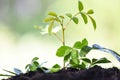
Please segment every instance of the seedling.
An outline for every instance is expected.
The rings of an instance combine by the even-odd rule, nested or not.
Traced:
[[[37,60],[40,59],[38,57],[34,57],[29,65],[28,63],[25,68],[27,72],[32,71],[36,71],[38,68],[42,70],[43,72],[48,73],[49,71],[50,70],[46,70],[43,66],[42,68],[42,65],[47,62],[44,62],[40,64],[39,63]]]
[[[43,72],[48,73],[50,73],[59,71],[61,68],[66,69],[69,67],[80,69],[84,69],[89,68],[101,63],[108,63],[112,62],[110,61],[106,58],[94,59],[96,58],[90,59],[85,56],[92,50],[98,50],[103,51],[109,53],[111,53],[119,62],[120,60],[120,56],[114,51],[113,50],[102,47],[96,44],[95,43],[92,47],[88,46],[88,42],[86,38],[85,38],[81,41],[76,41],[73,46],[70,46],[66,45],[65,31],[66,31],[69,26],[70,23],[73,22],[76,24],[79,24],[79,20],[82,19],[78,17],[82,17],[83,20],[86,25],[90,19],[93,25],[94,30],[96,30],[96,22],[92,16],[90,15],[94,14],[94,11],[91,9],[90,9],[86,12],[84,11],[84,7],[81,1],[79,0],[78,3],[78,12],[74,13],[76,14],[67,13],[63,15],[58,15],[58,14],[54,12],[50,12],[48,13],[48,17],[43,20],[47,23],[49,24],[43,28],[43,27],[36,26],[34,27],[40,30],[40,33],[44,34],[48,33],[50,35],[55,35],[57,39],[61,41],[62,45],[62,46],[59,47],[56,52],[56,56],[61,57],[63,57],[63,66],[62,68],[59,64],[55,64],[52,68],[48,69],[46,69],[43,67],[42,66],[43,62],[41,65],[37,60],[39,59],[38,57],[34,57],[31,62],[31,63],[26,65],[25,70],[26,68],[26,72],[32,71],[36,71],[39,67]],[[3,70],[5,71],[15,75],[18,75],[22,73],[22,71],[16,68],[15,67],[14,72],[12,72],[7,70]],[[60,31],[61,29],[61,37],[57,35],[57,32]],[[12,75],[8,75],[0,74],[0,76],[10,76]]]
[[[94,65],[101,63],[109,63],[110,61],[105,58],[98,59],[94,59],[90,60],[89,58],[86,58],[86,56],[91,49],[92,51],[92,48],[88,46],[88,42],[86,38],[81,41],[74,42],[76,43],[71,47],[72,46],[67,46],[66,43],[65,36],[65,32],[69,26],[70,23],[73,22],[76,24],[79,24],[79,21],[81,18],[78,18],[81,16],[84,22],[86,24],[88,23],[88,19],[90,19],[93,25],[94,30],[96,30],[96,23],[94,19],[91,15],[95,13],[94,12],[92,9],[90,9],[86,12],[84,11],[84,7],[81,1],[79,0],[78,3],[78,12],[74,13],[76,14],[67,13],[64,15],[58,15],[58,14],[54,12],[50,12],[48,13],[48,17],[43,20],[48,23],[50,24],[44,28],[46,29],[41,29],[41,27],[37,26],[35,26],[38,30],[39,28],[42,33],[48,33],[50,35],[54,35],[61,41],[62,45],[61,47],[57,49],[56,56],[61,57],[63,57],[63,68],[72,67],[76,68],[85,69]],[[54,33],[54,29],[57,29],[58,32],[61,28],[61,35],[63,36],[59,37],[55,31]],[[47,30],[47,32],[45,31],[43,30]],[[88,65],[89,63],[89,67]],[[66,21],[68,22],[65,22]],[[57,25],[59,26],[56,26]]]

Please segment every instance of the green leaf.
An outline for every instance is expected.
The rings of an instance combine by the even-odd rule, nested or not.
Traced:
[[[82,46],[87,46],[88,44],[88,43],[87,39],[83,39],[82,42]]]
[[[79,64],[79,60],[78,51],[73,49],[71,53],[72,62],[78,65]]]
[[[65,52],[65,55],[63,56],[65,56],[71,53],[73,49],[71,47],[69,50],[68,48]]]
[[[88,22],[88,21],[87,17],[85,13],[81,12],[81,15],[83,19],[85,24],[89,23]]]
[[[36,69],[35,65],[34,67],[33,65],[31,68],[30,66],[30,71],[35,71]]]
[[[91,63],[91,60],[87,58],[84,58],[80,59],[88,63]]]
[[[75,48],[80,49],[83,47],[88,45],[88,43],[87,39],[83,39],[81,43],[80,41],[74,42],[76,43],[72,46]]]
[[[53,17],[48,17],[43,20],[46,22],[54,21],[56,19]]]
[[[4,69],[2,70],[12,74],[16,74],[17,73]]]
[[[39,67],[39,63],[36,61],[34,61],[33,64],[37,67]]]
[[[31,62],[31,64],[27,64],[25,68],[26,69],[28,70],[26,71],[34,71],[39,67],[39,63],[36,61],[40,58],[36,57],[34,57]]]
[[[54,12],[50,12],[47,14],[55,17],[57,17],[57,14]]]
[[[69,63],[71,67],[76,67],[77,66],[73,61],[71,58]]]
[[[72,18],[72,14],[71,13],[67,13],[66,15],[67,17]]]
[[[56,53],[57,56],[60,57],[64,57],[66,53],[67,50],[72,48],[68,46],[62,46],[59,48],[58,49]]]
[[[57,22],[60,22],[60,19],[58,18],[53,19]]]
[[[92,51],[92,48],[88,46],[84,46],[84,48],[83,46],[80,52],[80,56],[82,57],[85,57],[88,53],[88,51],[89,53],[91,49]]]
[[[88,10],[87,14],[93,14],[95,12],[91,9],[89,10]]]
[[[60,15],[59,17],[62,19],[64,19],[64,16]]]
[[[61,69],[59,68],[51,68],[50,71],[52,73],[57,72]]]
[[[78,53],[78,51],[74,49],[73,49],[71,53],[71,57],[76,59],[79,58]]]
[[[95,62],[95,64],[106,63],[110,63],[112,61],[107,60],[109,59],[103,58],[101,58]]]
[[[49,35],[51,35],[53,26],[54,25],[54,21],[53,21],[49,24],[48,31]]]
[[[1,74],[0,75],[1,76],[5,76],[9,77],[13,76],[13,75]]]
[[[79,20],[77,17],[73,17],[72,19],[75,24],[78,24]]]
[[[72,46],[75,48],[80,49],[83,47],[81,47],[82,43],[79,41],[75,42],[76,43]]]
[[[60,70],[61,68],[59,64],[55,64],[50,70],[50,72],[56,72]]]
[[[34,57],[32,60],[32,62],[33,62],[39,59],[38,57]]]
[[[66,62],[70,59],[71,55],[71,53],[70,53],[64,57],[64,62]]]
[[[96,62],[98,59],[93,58],[92,61],[92,63]]]
[[[79,0],[78,3],[78,7],[79,11],[82,11],[84,8],[82,2]]]
[[[28,69],[30,65],[31,64],[27,64],[25,67],[25,69]]]
[[[90,16],[88,17],[90,18],[94,28],[95,31],[96,29],[96,23],[94,19]]]
[[[59,64],[55,64],[52,68],[61,68]]]
[[[83,61],[79,66],[80,69],[86,69],[86,65]]]
[[[29,67],[30,71],[35,71],[38,67],[36,63],[32,64],[31,63]]]

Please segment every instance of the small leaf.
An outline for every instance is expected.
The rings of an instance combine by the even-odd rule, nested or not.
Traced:
[[[92,63],[96,62],[98,60],[94,58],[92,59]]]
[[[54,21],[53,21],[49,24],[48,31],[49,35],[51,35],[53,26],[54,25]]]
[[[95,62],[95,64],[106,63],[110,63],[112,61],[107,60],[109,59],[103,58],[101,58]]]
[[[94,28],[95,31],[96,29],[96,23],[94,19],[90,16],[88,17],[90,18]]]
[[[88,44],[88,43],[87,39],[83,39],[82,41],[82,45],[85,46],[89,45]]]
[[[34,66],[30,67],[30,71],[35,71],[36,69],[36,67],[32,67]]]
[[[81,49],[82,47],[81,48],[81,43],[82,42],[78,41],[74,43],[76,44],[73,45],[74,48]]]
[[[86,65],[83,61],[79,66],[80,69],[86,69]]]
[[[80,59],[88,63],[91,63],[91,60],[87,58],[84,58]]]
[[[57,14],[54,12],[50,12],[47,14],[55,17],[57,17]]]
[[[12,74],[17,74],[13,72],[5,69],[2,69],[5,71]]]
[[[39,63],[36,61],[34,61],[33,64],[37,67],[39,67]]]
[[[1,76],[5,76],[9,77],[13,76],[13,75],[1,74],[0,75]]]
[[[88,21],[87,17],[85,13],[81,12],[81,15],[83,19],[85,24],[89,23],[88,22]]]
[[[78,7],[79,11],[82,11],[84,8],[82,2],[79,0],[78,3]]]
[[[72,50],[71,54],[72,62],[78,65],[79,64],[79,60],[78,51],[76,50]]]
[[[71,55],[71,53],[70,53],[64,57],[64,62],[66,62],[70,59]]]
[[[38,57],[34,57],[32,60],[32,62],[33,62],[39,59]]]
[[[77,17],[73,17],[72,19],[75,24],[78,24],[79,20]]]
[[[52,73],[57,72],[61,69],[59,68],[51,68],[50,71]]]
[[[91,9],[89,10],[88,10],[87,14],[93,14],[95,12]]]
[[[58,57],[62,57],[65,56],[66,52],[66,50],[71,49],[71,47],[66,46],[62,46],[57,50],[56,54]]]
[[[70,59],[71,55],[72,49],[67,49],[65,52],[64,58],[64,62],[66,62]]]
[[[52,68],[61,68],[59,64],[55,64]]]
[[[64,19],[64,16],[60,15],[62,16],[58,16],[62,19]]]
[[[60,19],[58,18],[53,19],[57,22],[60,22]]]
[[[80,52],[80,56],[82,57],[85,57],[88,53],[88,51],[89,53],[91,49],[92,51],[92,48],[88,46],[84,46],[84,48],[83,46]]]
[[[82,49],[81,48],[88,45],[88,43],[87,39],[83,39],[82,42],[78,41],[75,43],[73,47],[78,49]]]
[[[72,61],[74,60],[70,59],[70,62],[69,62],[72,68],[73,67],[77,65]]]
[[[59,64],[55,64],[50,70],[50,72],[55,72],[59,71],[61,67],[60,66]]]
[[[67,17],[72,18],[72,14],[71,13],[67,13],[66,15]]]
[[[30,65],[31,64],[27,64],[25,67],[25,69],[28,69]]]
[[[54,21],[56,19],[53,17],[48,17],[43,20],[46,22]]]

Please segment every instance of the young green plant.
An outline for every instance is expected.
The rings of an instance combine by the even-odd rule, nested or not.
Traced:
[[[96,30],[96,23],[93,17],[91,15],[95,12],[91,9],[86,12],[84,12],[84,7],[81,1],[79,0],[78,3],[78,12],[77,12],[74,14],[68,13],[64,15],[58,15],[58,14],[54,12],[49,12],[48,15],[47,19],[46,17],[44,21],[49,23],[48,29],[48,33],[49,35],[53,34],[54,35],[62,42],[62,46],[57,50],[56,54],[58,57],[62,57],[64,58],[63,61],[63,68],[67,68],[65,67],[69,66],[77,68],[86,68],[86,64],[89,63],[90,65],[90,66],[96,63],[94,62],[99,60],[95,59],[91,60],[87,58],[83,58],[86,57],[86,56],[91,49],[91,48],[88,47],[88,43],[87,39],[83,39],[82,42],[78,41],[72,46],[74,47],[66,46],[65,37],[65,32],[67,28],[71,22],[72,21],[76,24],[78,24],[80,19],[82,19],[78,17],[80,16],[79,15],[81,16],[84,22],[86,25],[88,22],[88,18],[90,19],[93,25],[94,30]],[[62,32],[61,31],[62,37],[61,39],[57,34],[53,32],[53,29],[57,27],[60,27]],[[104,60],[102,59],[106,60],[106,64],[108,62],[106,58],[101,59]],[[61,26],[55,26],[55,24],[59,25]],[[65,20],[69,20],[66,22],[65,24]],[[67,65],[65,64],[68,63]]]
[[[90,19],[93,25],[94,30],[96,30],[96,23],[94,19],[91,15],[95,13],[94,12],[92,9],[90,9],[86,12],[84,12],[84,7],[81,1],[79,0],[78,3],[78,12],[74,13],[76,14],[67,13],[64,15],[58,15],[57,13],[53,12],[49,12],[48,15],[49,15],[44,21],[49,23],[49,25],[45,27],[45,29],[38,26],[35,26],[35,28],[39,29],[42,34],[48,33],[49,35],[53,34],[54,35],[62,42],[62,46],[57,49],[56,55],[59,57],[63,57],[63,66],[62,68],[66,69],[68,67],[76,68],[81,69],[85,69],[96,65],[102,63],[110,63],[110,61],[109,60],[105,58],[95,59],[96,58],[90,59],[85,56],[92,50],[97,50],[105,52],[110,53],[119,61],[120,61],[120,55],[118,54],[114,51],[110,49],[105,48],[95,44],[92,47],[88,46],[88,42],[86,38],[81,41],[76,41],[72,47],[71,46],[67,46],[66,43],[65,36],[65,32],[69,25],[72,21],[76,24],[78,24],[80,19],[79,16],[79,14],[82,18],[85,24],[89,23],[88,22],[88,19]],[[34,57],[31,62],[31,63],[26,65],[25,70],[26,68],[27,72],[29,71],[35,71],[39,68],[44,72],[46,73],[50,73],[59,71],[61,68],[62,67],[58,64],[55,64],[52,68],[48,69],[42,66],[43,62],[42,64],[39,64],[38,59],[39,59],[38,57]],[[14,72],[8,70],[2,69],[5,71],[11,74],[11,75],[4,74],[0,74],[0,76],[10,76],[19,75],[23,73],[20,69],[14,68]],[[60,30],[61,27],[61,31],[62,37],[61,37],[56,34],[56,32]],[[60,26],[58,26],[54,25],[56,24]],[[64,21],[68,20],[67,21],[67,22]],[[47,33],[46,31],[47,28]]]

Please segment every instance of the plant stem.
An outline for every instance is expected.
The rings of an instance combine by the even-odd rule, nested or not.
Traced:
[[[58,39],[62,42],[61,38],[55,33],[53,33],[57,39]]]
[[[71,18],[64,27],[63,22],[63,18],[62,21],[61,20],[60,24],[62,27],[62,43],[64,47],[65,45],[65,30],[67,26],[68,26],[72,19],[73,18]],[[73,16],[74,17],[80,14],[82,12],[79,12],[77,13]]]
[[[63,18],[62,21],[61,20],[60,24],[62,28],[62,43],[64,47],[65,45],[65,30],[67,26],[68,26],[72,19],[72,17],[64,27],[63,22]],[[77,13],[73,16],[74,17],[80,14],[80,12]],[[65,68],[65,62],[63,62],[63,68]]]
[[[62,21],[61,20],[60,24],[62,28],[62,43],[64,47],[65,45],[65,27],[63,23],[63,18]],[[65,68],[65,62],[63,60],[63,68]]]
[[[64,47],[65,45],[65,28],[63,24],[63,18],[61,22],[60,23],[60,24],[62,28],[62,43]]]
[[[64,47],[65,45],[65,29],[66,28],[62,27],[62,41]]]

